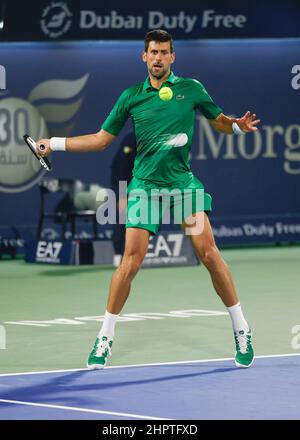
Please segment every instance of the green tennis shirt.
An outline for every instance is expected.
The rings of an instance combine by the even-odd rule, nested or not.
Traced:
[[[139,179],[151,181],[163,186],[179,186],[190,179],[191,175],[189,156],[193,138],[195,114],[198,108],[207,119],[215,119],[223,110],[215,104],[201,83],[195,79],[176,77],[172,71],[168,78],[160,87],[171,87],[174,96],[168,101],[163,101],[159,96],[159,90],[152,87],[148,76],[144,83],[140,83],[127,89],[122,93],[102,126],[105,131],[117,136],[130,116],[132,118],[137,144],[137,152],[133,172],[133,176]]]

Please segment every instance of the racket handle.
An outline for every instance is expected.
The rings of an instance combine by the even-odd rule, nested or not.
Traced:
[[[43,157],[39,160],[41,161],[41,160],[45,163],[47,167],[47,171],[51,171],[52,170],[52,166],[50,161],[45,157]],[[46,146],[44,144],[40,144],[39,147],[40,150],[42,151],[46,150]]]
[[[45,157],[43,159],[46,164],[48,168],[47,171],[51,171],[52,169],[52,165],[50,161]]]

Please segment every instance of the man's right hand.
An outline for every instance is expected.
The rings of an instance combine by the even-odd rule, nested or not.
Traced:
[[[50,147],[50,139],[41,139],[36,142],[36,151],[38,155],[42,157],[46,157],[50,155],[52,152],[52,151]],[[45,148],[43,149],[40,148],[41,145],[44,145]]]

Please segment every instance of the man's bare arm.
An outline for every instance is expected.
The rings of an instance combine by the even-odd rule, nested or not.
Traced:
[[[116,137],[113,135],[102,129],[100,131],[94,134],[85,135],[76,137],[66,138],[66,151],[75,152],[92,152],[104,150],[106,148],[111,144]]]
[[[107,147],[113,142],[116,137],[113,135],[102,129],[100,131],[94,134],[82,135],[83,136],[70,137],[66,138],[65,145],[66,151],[71,152],[94,152],[103,150]],[[53,150],[51,148],[50,143],[50,139],[40,139],[37,143],[37,151],[39,155],[44,156],[49,156]],[[46,147],[43,151],[39,148],[42,143]]]
[[[233,134],[232,124],[235,122],[242,131],[246,133],[249,132],[253,132],[258,130],[256,126],[260,121],[259,119],[256,119],[256,114],[251,114],[249,111],[244,114],[244,116],[240,118],[232,118],[227,116],[222,113],[214,120],[209,120],[210,123],[217,131],[228,134]]]

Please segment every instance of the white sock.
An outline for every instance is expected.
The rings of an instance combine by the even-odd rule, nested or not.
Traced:
[[[249,327],[247,322],[243,314],[241,306],[239,302],[235,305],[230,307],[226,307],[230,315],[232,322],[232,326],[235,331],[243,330],[248,331]]]
[[[106,309],[105,316],[105,317],[100,331],[98,335],[98,339],[99,338],[104,335],[110,337],[111,339],[114,337],[114,333],[116,321],[119,315],[109,313]]]

